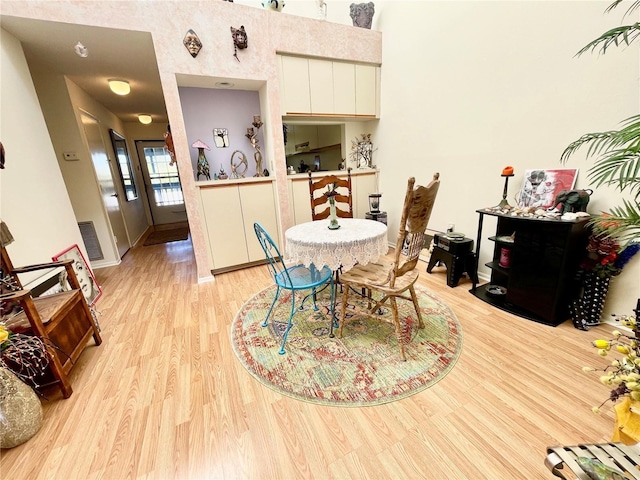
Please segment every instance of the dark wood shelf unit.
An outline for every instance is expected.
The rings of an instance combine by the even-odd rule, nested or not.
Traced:
[[[480,286],[474,282],[471,291],[475,296],[496,307],[522,317],[542,323],[555,326],[569,319],[569,304],[578,296],[580,286],[575,274],[585,251],[588,235],[586,228],[588,218],[581,218],[575,221],[555,219],[542,219],[501,214],[491,210],[482,209],[476,211],[479,215],[478,230],[476,245],[476,259],[479,259],[484,217],[488,215],[497,218],[496,234],[488,238],[494,242],[492,260],[484,264],[491,269],[490,284],[504,286],[507,290],[505,297],[493,297],[486,292],[486,285]],[[499,265],[502,248],[509,249],[510,264],[508,268]],[[501,241],[498,237],[513,235],[515,231],[514,242]]]

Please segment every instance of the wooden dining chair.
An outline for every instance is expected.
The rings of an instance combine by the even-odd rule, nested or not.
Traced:
[[[341,218],[353,218],[352,195],[352,186],[350,172],[350,167],[347,171],[347,179],[342,179],[335,175],[328,175],[314,181],[312,177],[312,172],[309,172],[309,186],[312,217],[313,221],[325,219],[329,217],[330,213],[328,198],[325,194],[329,185],[335,185],[339,193],[335,197],[336,215]]]
[[[309,268],[301,264],[291,267],[287,267],[275,243],[262,225],[256,222],[254,228],[258,240],[266,256],[270,273],[277,287],[273,302],[261,326],[266,327],[281,290],[291,290],[291,308],[286,327],[283,337],[279,354],[285,354],[285,344],[291,327],[294,314],[296,310],[295,303],[295,292],[302,290],[311,290],[314,303],[314,309],[318,310],[316,302],[316,288],[322,285],[329,284],[331,290],[330,317],[330,322],[334,322],[334,301],[335,295],[332,270],[326,266],[319,270],[313,266]]]
[[[353,319],[359,315],[393,323],[401,353],[402,360],[406,361],[404,342],[397,307],[397,299],[412,300],[415,309],[419,328],[424,327],[414,286],[419,274],[416,268],[423,245],[424,236],[440,183],[437,172],[426,187],[418,186],[414,189],[415,177],[409,178],[402,212],[393,261],[381,259],[374,263],[358,265],[341,275],[341,282],[344,286],[342,297],[342,304],[339,325],[338,338],[342,337],[349,297],[355,292],[351,287],[368,292],[368,305],[365,309],[354,305],[355,310],[350,310]],[[390,319],[380,315],[380,307],[388,302],[394,317]],[[372,306],[371,292],[377,292],[381,296]],[[404,245],[406,253],[402,253]]]

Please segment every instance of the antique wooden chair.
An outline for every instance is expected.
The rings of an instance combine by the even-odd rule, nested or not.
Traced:
[[[402,331],[398,315],[396,299],[400,298],[412,301],[416,312],[419,328],[424,328],[414,286],[419,274],[416,267],[423,244],[423,239],[439,186],[439,176],[437,172],[427,187],[419,186],[414,189],[415,178],[409,178],[396,244],[394,262],[383,259],[364,265],[358,265],[341,275],[341,282],[344,286],[338,336],[342,337],[349,296],[355,291],[348,287],[358,288],[368,292],[369,300],[367,308],[355,308],[356,314],[352,318],[362,315],[384,321],[390,321],[379,314],[381,305],[389,302],[393,316],[391,320],[394,324],[402,359],[406,361]],[[372,305],[371,291],[380,292],[381,298]],[[406,253],[402,253],[404,245]]]
[[[328,185],[336,185],[339,193],[335,197],[336,211],[336,215],[341,218],[353,218],[352,195],[352,189],[350,171],[350,167],[347,171],[347,179],[342,179],[334,175],[327,175],[314,182],[312,178],[312,172],[309,172],[309,185],[312,216],[313,221],[329,218],[330,212],[328,197],[324,195],[326,193]]]
[[[73,392],[68,376],[69,372],[87,344],[89,338],[93,336],[96,345],[100,345],[102,341],[99,330],[83,294],[73,267],[73,260],[67,260],[15,268],[4,245],[0,246],[0,307],[17,302],[20,308],[16,309],[9,314],[3,315],[3,319],[8,329],[17,333],[32,334],[42,337],[49,354],[49,369],[43,378],[34,380],[41,386],[51,383],[58,383],[64,398],[68,398]],[[53,268],[64,268],[69,285],[70,290],[34,298],[30,289],[24,289],[18,277],[19,274]],[[0,313],[5,312],[5,308],[0,308]]]
[[[291,290],[291,308],[286,329],[284,333],[279,354],[285,354],[285,344],[292,325],[292,321],[295,311],[295,292],[302,290],[313,290],[314,309],[318,311],[315,295],[316,287],[329,284],[331,291],[330,321],[333,322],[334,312],[333,308],[334,302],[334,295],[333,272],[325,265],[320,271],[312,265],[309,269],[302,264],[288,267],[286,266],[276,245],[264,228],[256,222],[254,228],[258,240],[266,256],[271,275],[277,287],[273,301],[262,325],[266,327],[281,290]]]

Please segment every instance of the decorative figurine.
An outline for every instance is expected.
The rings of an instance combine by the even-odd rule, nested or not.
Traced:
[[[210,180],[210,168],[203,149],[210,150],[210,147],[200,140],[198,140],[192,144],[192,147],[198,149],[197,170],[197,180],[199,180],[200,175],[205,175],[206,179]]]
[[[232,154],[230,161],[231,169],[231,178],[233,179],[244,178],[244,174],[245,174],[248,167],[247,159],[244,153],[236,149]],[[236,164],[234,164],[234,157],[237,153],[240,158],[239,162]],[[245,167],[239,171],[239,167],[243,166]]]
[[[223,180],[228,179],[228,175],[227,174],[224,170],[222,166],[221,166],[220,170],[218,174],[218,179]]]
[[[231,32],[234,45],[234,56],[238,62],[239,60],[237,53],[237,49],[243,49],[247,48],[248,44],[248,38],[244,26],[242,26],[238,29],[234,28],[235,27],[230,27]]]
[[[165,145],[169,153],[171,160],[168,166],[172,166],[176,163],[175,151],[170,126],[168,123],[167,130],[163,135],[164,137]]]
[[[563,214],[569,212],[573,213],[580,212],[585,212],[590,199],[590,195],[594,192],[590,189],[585,189],[583,190],[570,190],[572,191],[564,190],[560,191],[555,198],[554,205],[550,208],[555,209],[561,203],[563,208],[559,211]]]
[[[317,8],[317,18],[321,20],[326,20],[327,12],[327,4],[325,0],[316,0]]]
[[[270,10],[273,10],[278,12],[282,11],[285,5],[284,1],[274,0],[264,0],[262,3],[263,8]]]
[[[202,47],[202,43],[196,33],[191,29],[189,29],[186,34],[183,40],[183,43],[193,58],[197,56]]]
[[[350,15],[352,19],[353,25],[359,27],[364,28],[371,29],[372,24],[372,20],[375,10],[373,1],[368,3],[359,3],[361,4],[352,3],[350,6]]]
[[[245,136],[250,140],[252,147],[256,150],[254,154],[254,158],[256,163],[256,172],[254,177],[260,177],[265,176],[264,171],[262,167],[262,156],[260,148],[257,137],[259,130],[263,124],[259,115],[255,115],[254,120],[252,124],[255,128],[248,128]]]

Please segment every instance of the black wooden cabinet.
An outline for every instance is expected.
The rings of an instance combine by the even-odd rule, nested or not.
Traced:
[[[478,234],[476,245],[476,259],[479,259],[484,219],[486,215],[498,218],[495,236],[488,237],[494,244],[493,259],[486,264],[491,270],[491,279],[489,284],[479,286],[474,282],[471,292],[479,298],[499,308],[528,319],[555,326],[569,319],[569,304],[578,296],[580,284],[575,277],[579,264],[585,253],[588,235],[586,228],[587,219],[583,218],[573,221],[566,221],[558,219],[542,219],[499,214],[491,210],[476,210],[479,215]],[[487,290],[489,285],[505,287],[507,294],[497,295]]]

